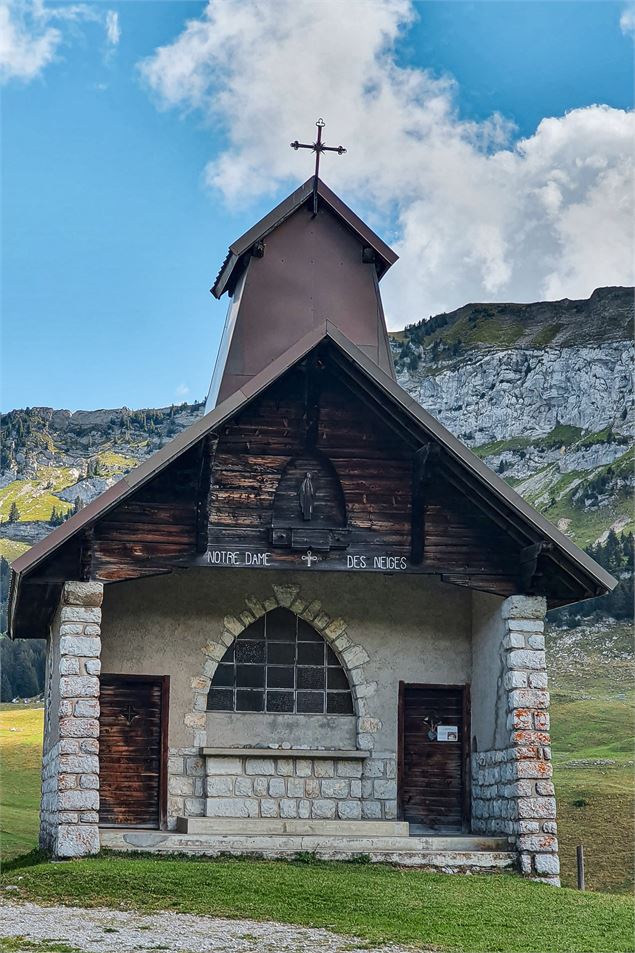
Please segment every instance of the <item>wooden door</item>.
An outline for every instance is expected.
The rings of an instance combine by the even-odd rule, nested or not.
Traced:
[[[165,825],[167,770],[167,744],[168,676],[135,676],[107,674],[101,676],[100,711],[100,825],[157,828]]]
[[[399,797],[403,819],[432,830],[460,831],[469,829],[469,699],[467,686],[418,685],[401,683],[399,710]]]

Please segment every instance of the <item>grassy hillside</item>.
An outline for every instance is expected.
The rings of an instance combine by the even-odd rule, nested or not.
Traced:
[[[516,437],[473,447],[474,452],[509,482],[517,492],[582,547],[593,545],[611,526],[619,534],[627,534],[635,529],[632,484],[635,461],[635,451],[625,436],[612,433],[608,427],[596,432],[585,432],[576,427],[560,425],[541,438]],[[562,459],[567,455],[574,457],[605,443],[615,449],[616,459],[584,469],[570,469],[562,472]]]
[[[33,849],[37,844],[37,839],[43,723],[43,709],[18,705],[0,705],[0,855],[4,861]]]
[[[552,301],[523,304],[513,303],[470,303],[452,312],[436,315],[407,326],[404,330],[390,333],[391,339],[401,345],[409,342],[456,354],[462,348],[481,346],[507,347],[520,344],[525,348],[540,348],[548,346],[589,345],[611,341],[630,340],[632,336],[632,289],[613,287],[597,289],[589,299]]]

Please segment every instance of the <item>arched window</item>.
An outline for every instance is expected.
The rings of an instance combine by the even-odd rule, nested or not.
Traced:
[[[208,696],[207,708],[211,711],[228,711],[349,715],[354,713],[352,698],[346,674],[332,649],[312,626],[287,609],[277,607],[247,627],[226,652],[216,670]]]

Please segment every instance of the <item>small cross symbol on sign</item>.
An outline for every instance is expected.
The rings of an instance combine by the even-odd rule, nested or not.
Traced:
[[[308,568],[311,568],[313,562],[318,562],[321,558],[313,554],[311,550],[308,550],[306,554],[302,557],[302,561],[306,562]]]

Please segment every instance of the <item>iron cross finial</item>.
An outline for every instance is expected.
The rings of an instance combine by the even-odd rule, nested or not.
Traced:
[[[316,141],[312,144],[300,143],[297,139],[289,145],[294,149],[308,149],[315,152],[315,170],[313,192],[313,215],[317,215],[317,202],[318,198],[317,189],[320,159],[321,153],[328,151],[335,152],[340,155],[345,154],[347,150],[342,146],[334,147],[327,147],[322,141],[322,133],[325,123],[323,119],[319,118],[316,123],[318,132]]]

